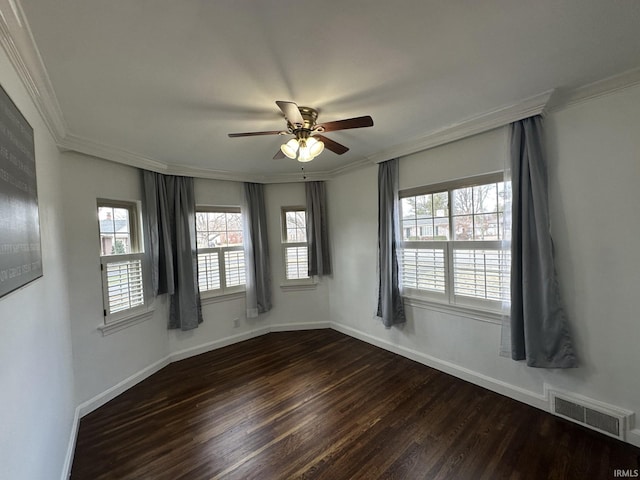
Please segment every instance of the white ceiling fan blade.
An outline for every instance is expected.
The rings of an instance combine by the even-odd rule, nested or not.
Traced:
[[[290,124],[294,126],[304,126],[304,120],[299,110],[298,105],[292,102],[282,101],[276,101],[276,103],[283,113],[285,117]]]

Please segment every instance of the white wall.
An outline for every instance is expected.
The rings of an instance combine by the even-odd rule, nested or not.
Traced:
[[[280,286],[284,279],[282,252],[280,246],[280,211],[282,206],[305,205],[304,185],[300,183],[292,184],[265,185],[265,197],[272,277],[272,310],[255,318],[246,319],[246,303],[244,297],[214,302],[203,301],[203,323],[196,329],[186,332],[173,330],[169,331],[170,351],[177,359],[259,334],[266,333],[270,328],[282,329],[311,327],[321,322],[328,326],[328,289],[322,282],[312,289],[301,291],[283,291]],[[196,179],[195,184],[197,205],[206,206],[241,206],[243,191],[243,183],[203,179]],[[234,327],[234,318],[239,320],[238,327]]]
[[[555,111],[546,120],[548,142],[552,233],[556,244],[557,266],[567,312],[575,332],[576,348],[581,361],[581,368],[565,371],[534,369],[498,356],[500,325],[423,308],[407,307],[408,322],[403,327],[386,330],[374,316],[376,293],[377,166],[367,167],[331,180],[328,187],[335,271],[330,287],[330,315],[337,328],[375,343],[401,351],[409,356],[538,406],[544,407],[544,382],[640,413],[640,381],[638,377],[640,328],[633,299],[640,284],[640,256],[637,251],[640,226],[636,188],[640,175],[640,120],[637,114],[640,104],[640,86]],[[400,189],[414,187],[498,170],[502,168],[507,150],[506,128],[487,133],[403,158],[400,163]]]
[[[565,382],[568,388],[632,410],[640,416],[640,377],[637,372],[640,361],[640,323],[636,302],[640,288],[640,219],[638,191],[640,170],[640,85],[556,112],[547,121],[549,152],[550,204],[552,232],[557,252],[557,267],[568,313],[573,322],[582,368],[554,381]]]
[[[4,53],[0,49],[0,83],[34,129],[38,194],[44,276],[24,287],[0,299],[0,478],[15,480],[47,480],[60,477],[71,434],[75,408],[69,320],[69,306],[66,265],[68,260],[65,247],[59,154],[51,136]]]
[[[104,395],[123,382],[128,386],[154,370],[148,368],[166,361],[199,353],[269,331],[271,327],[281,329],[310,327],[322,322],[328,327],[328,288],[322,282],[312,289],[301,291],[284,291],[280,288],[284,275],[280,238],[280,208],[285,205],[305,205],[304,184],[267,185],[265,191],[273,286],[273,310],[254,319],[246,319],[245,297],[203,303],[203,323],[196,329],[189,331],[167,330],[168,299],[165,294],[154,301],[154,314],[151,319],[104,336],[98,328],[103,323],[102,289],[99,265],[99,249],[96,198],[137,201],[142,199],[141,177],[138,169],[80,154],[67,152],[62,155],[64,218],[67,235],[66,253],[72,260],[69,265],[71,328],[77,404],[87,403],[95,407],[114,395]],[[195,179],[196,204],[206,206],[237,206],[241,204],[243,183],[202,179]],[[239,321],[238,328],[232,323],[236,317]]]
[[[166,296],[161,296],[153,302],[154,314],[151,319],[105,336],[97,328],[104,324],[102,288],[99,253],[99,228],[97,216],[97,198],[137,201],[142,201],[142,185],[140,173],[138,169],[75,153],[62,153],[63,197],[64,218],[67,237],[66,252],[69,259],[69,273],[71,328],[73,347],[73,360],[76,383],[76,403],[81,404],[90,400],[168,355],[169,348],[166,330],[167,320]]]
[[[374,316],[376,296],[377,167],[373,165],[330,180],[328,191],[334,274],[308,290],[293,291],[281,288],[284,278],[280,232],[280,207],[305,204],[303,183],[265,185],[273,286],[273,310],[255,320],[246,320],[244,298],[205,304],[203,325],[191,332],[167,331],[167,298],[161,297],[154,302],[155,312],[151,319],[104,337],[98,329],[102,322],[102,291],[99,267],[96,198],[142,200],[139,170],[75,153],[59,154],[44,124],[4,55],[0,56],[0,82],[35,129],[44,270],[44,277],[0,300],[0,382],[2,389],[0,416],[0,478],[23,479],[55,478],[62,471],[76,406],[104,394],[119,383],[174,355],[203,350],[272,329],[311,328],[328,324],[375,343],[396,347],[406,354],[520,399],[541,403],[544,382],[640,413],[640,380],[638,376],[640,328],[632,300],[640,282],[640,257],[635,249],[640,233],[640,216],[636,212],[635,188],[640,175],[640,122],[636,113],[640,104],[640,87],[631,88],[551,113],[546,121],[549,150],[551,224],[557,249],[558,271],[567,310],[573,326],[582,367],[569,371],[536,370],[498,356],[500,327],[495,324],[423,308],[409,307],[407,325],[386,330]],[[399,169],[401,189],[500,170],[506,153],[506,129],[501,129],[404,158]],[[196,200],[200,205],[240,205],[241,183],[196,179]],[[240,326],[233,328],[233,318],[240,318]]]
[[[266,322],[263,318],[247,321],[245,299],[243,297],[214,303],[203,301],[203,323],[196,329],[185,332],[174,330],[168,331],[170,350],[173,353],[206,351],[211,346],[229,343],[229,339],[233,337],[243,338]],[[195,187],[196,205],[201,206],[240,206],[242,202],[242,183],[236,182],[201,179],[195,179]],[[233,321],[236,317],[240,320],[237,329],[233,325]]]
[[[265,199],[267,211],[268,234],[270,250],[272,274],[272,291],[273,309],[268,314],[270,325],[277,329],[298,328],[311,328],[329,324],[328,277],[319,280],[314,288],[301,290],[289,290],[284,287],[285,277],[281,229],[281,207],[286,206],[306,206],[306,201],[304,183],[265,184]]]

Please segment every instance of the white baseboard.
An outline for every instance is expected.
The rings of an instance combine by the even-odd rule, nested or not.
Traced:
[[[272,332],[299,331],[331,328],[331,322],[325,322],[303,323],[297,323],[277,324],[263,327],[239,334],[231,336],[218,340],[175,352],[170,355],[170,363],[188,358],[250,339]]]
[[[61,480],[69,480],[71,473],[80,419],[98,408],[130,388],[158,371],[165,366],[169,364],[169,356],[162,359],[134,374],[105,391],[84,402],[76,407],[66,454],[61,476]]]
[[[333,322],[330,328],[345,334],[415,361],[487,389],[508,397],[552,414],[549,401],[549,390],[557,388],[544,382],[544,393],[540,394],[496,379],[480,373],[406,347],[400,346],[345,325]],[[640,429],[636,428],[626,432],[625,441],[640,448]],[[594,402],[593,398],[588,401]]]
[[[263,327],[249,331],[227,337],[221,339],[185,349],[169,354],[170,363],[185,359],[234,344],[260,336],[270,332],[270,327]]]
[[[77,436],[79,427],[80,415],[80,410],[77,406],[74,412],[74,417],[72,425],[71,430],[67,451],[64,462],[61,476],[61,480],[67,480],[70,478],[72,465],[74,456]]]
[[[634,429],[630,430],[627,432],[626,441],[629,443],[637,447],[640,447],[640,429]]]
[[[487,389],[542,410],[549,412],[548,401],[545,388],[545,394],[541,394],[515,386],[453,363],[439,359],[416,350],[394,344],[350,327],[333,322],[277,324],[260,328],[175,352],[134,374],[102,393],[79,405],[76,409],[61,480],[67,480],[70,475],[80,418],[93,411],[170,363],[221,348],[272,332],[307,330],[331,328],[337,331],[384,349]],[[627,442],[640,448],[640,428],[627,432]]]
[[[331,327],[340,332],[415,361],[487,389],[548,412],[548,404],[546,396],[507,383],[477,372],[409,348],[397,345],[344,325],[336,323],[332,323]]]
[[[270,326],[270,331],[273,332],[300,331],[307,330],[326,329],[331,328],[332,324],[328,321],[326,322],[302,323],[274,324]]]
[[[127,390],[158,371],[170,363],[168,355],[167,356],[123,380],[107,390],[82,403],[78,406],[80,418],[90,413]]]
[[[314,323],[304,323],[282,324],[267,326],[193,347],[174,352],[160,360],[134,374],[105,391],[84,402],[76,407],[61,479],[66,480],[70,477],[80,419],[158,371],[171,363],[257,337],[273,331],[277,332],[288,331],[320,329],[332,327],[330,322],[318,322]]]

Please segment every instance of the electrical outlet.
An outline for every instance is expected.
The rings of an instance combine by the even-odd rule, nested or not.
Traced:
[[[233,326],[234,328],[238,328],[239,326],[239,318],[234,318],[233,321]]]

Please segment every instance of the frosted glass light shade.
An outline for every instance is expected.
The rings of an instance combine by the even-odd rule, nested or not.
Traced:
[[[299,147],[297,139],[293,138],[294,139],[291,139],[280,147],[281,151],[289,158],[294,159],[296,158],[296,151],[297,153]]]
[[[301,162],[305,163],[310,161],[313,160],[313,156],[310,154],[310,150],[308,146],[304,145],[305,146],[300,146],[300,148],[298,154],[298,161]]]
[[[309,150],[310,155],[314,158],[320,154],[324,149],[324,144],[323,142],[318,140],[313,137],[311,137],[307,139],[307,146]]]

